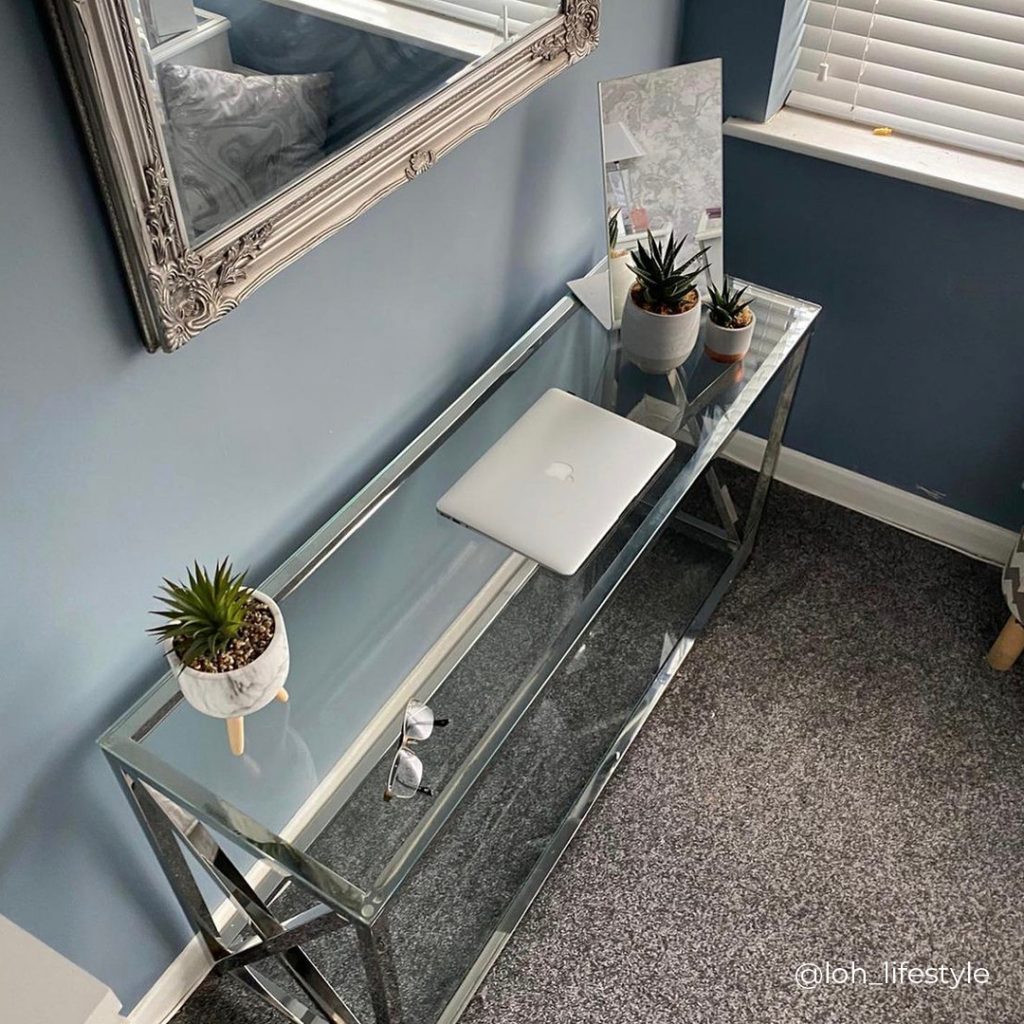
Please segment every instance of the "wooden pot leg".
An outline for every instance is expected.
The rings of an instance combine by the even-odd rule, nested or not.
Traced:
[[[286,689],[282,688],[277,692],[276,696],[276,700],[282,703],[287,703],[289,699],[288,693]]]
[[[989,651],[987,658],[988,664],[994,669],[1000,671],[1006,671],[1010,669],[1024,650],[1024,627],[1011,615],[1003,629]]]
[[[236,756],[241,756],[244,752],[244,717],[226,718],[227,731],[229,744],[232,753]]]

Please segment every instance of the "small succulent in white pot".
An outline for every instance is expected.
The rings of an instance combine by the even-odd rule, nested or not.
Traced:
[[[699,334],[701,307],[696,281],[708,269],[707,248],[701,249],[682,263],[677,263],[687,236],[676,242],[673,232],[662,246],[649,230],[647,245],[640,243],[633,257],[636,285],[632,288],[623,312],[622,329],[622,344],[625,355],[641,369],[649,373],[664,374],[679,366],[693,351]]]
[[[630,265],[630,254],[628,249],[618,249],[621,209],[617,208],[609,213],[608,228],[608,260],[612,308],[612,322],[621,321],[625,304],[631,289],[636,282],[636,278]]]
[[[175,673],[185,699],[200,712],[226,720],[231,751],[238,756],[244,752],[244,716],[259,710],[275,699],[287,702],[288,696],[284,686],[289,668],[289,650],[283,618],[277,604],[267,595],[246,586],[244,573],[234,574],[228,559],[222,560],[211,574],[197,563],[188,572],[188,583],[176,583],[166,580],[157,599],[165,606],[153,613],[166,620],[148,631],[161,641],[168,662]]]
[[[735,289],[727,276],[720,292],[713,284],[709,286],[710,300],[704,304],[709,313],[705,339],[705,351],[712,360],[727,363],[738,362],[743,359],[749,350],[756,320],[753,311],[749,308],[751,300],[743,301],[748,288]]]

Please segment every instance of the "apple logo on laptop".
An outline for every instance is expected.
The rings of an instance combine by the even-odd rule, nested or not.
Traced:
[[[545,475],[560,481],[570,483],[574,482],[574,470],[572,466],[564,462],[554,461],[545,469]]]

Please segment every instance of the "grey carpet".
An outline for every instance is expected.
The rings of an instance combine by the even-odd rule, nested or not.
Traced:
[[[1024,729],[1024,693],[1019,670],[1002,677],[984,667],[983,652],[1003,620],[996,571],[833,506],[778,487],[751,564],[722,604],[709,628],[463,1020],[470,1024],[618,1021],[726,1024],[903,1024],[1017,1024],[1024,1019]],[[495,886],[495,903],[506,897],[471,838],[524,818],[523,786],[512,814],[499,814],[510,781],[524,773],[523,750],[512,745],[503,764],[483,782],[494,787],[483,818],[454,822],[452,845],[424,866],[405,913],[408,928],[434,897],[458,905],[460,892]],[[870,980],[880,980],[883,960],[960,969],[970,960],[991,972],[987,986],[827,985],[805,992],[793,980],[798,965],[827,961],[839,967],[855,962]],[[180,1014],[176,1024],[263,1024],[275,1018],[231,981],[210,981]],[[536,736],[572,734],[583,710],[566,701],[537,707]],[[436,924],[408,942],[425,971],[436,965],[429,943],[461,945]],[[621,606],[644,619],[659,602],[651,589],[636,588]],[[556,743],[529,783],[534,786],[562,771]],[[595,647],[595,662],[605,676],[615,661]],[[552,824],[529,820],[535,839]],[[626,647],[618,664],[637,656]]]

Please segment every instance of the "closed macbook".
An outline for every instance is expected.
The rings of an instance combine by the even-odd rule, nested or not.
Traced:
[[[574,575],[675,450],[674,440],[558,389],[549,390],[438,500],[438,512],[507,546],[559,574]]]

